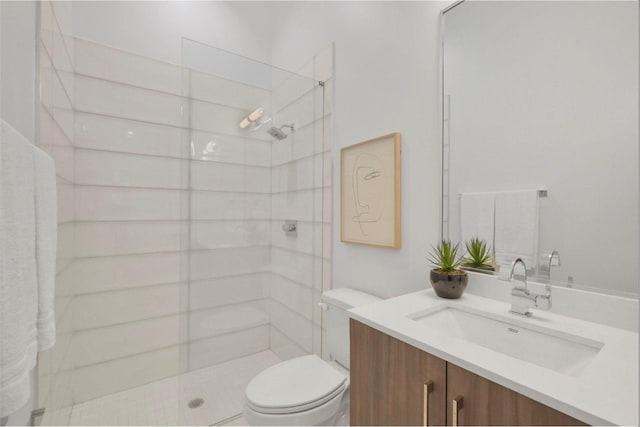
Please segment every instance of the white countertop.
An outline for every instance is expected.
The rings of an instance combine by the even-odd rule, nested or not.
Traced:
[[[448,300],[437,297],[431,289],[393,298],[350,310],[352,318],[443,359],[578,419],[593,425],[639,425],[639,408],[638,333],[534,309],[532,317],[526,318],[509,314],[510,305],[504,302],[468,294],[457,300]],[[503,316],[514,316],[514,322],[530,325],[533,329],[541,327],[603,343],[603,347],[587,367],[576,376],[570,376],[505,355],[462,339],[448,336],[407,317],[421,311],[436,309],[441,306],[460,307]]]

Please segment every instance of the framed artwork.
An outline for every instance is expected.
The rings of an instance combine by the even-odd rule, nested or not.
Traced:
[[[391,248],[399,248],[401,239],[400,220],[400,192],[401,188],[400,151],[400,133],[393,133],[342,148],[341,153],[341,242]]]

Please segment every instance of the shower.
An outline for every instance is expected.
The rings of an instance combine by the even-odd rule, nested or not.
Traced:
[[[245,390],[251,378],[271,366],[299,355],[322,354],[322,314],[315,309],[321,290],[330,289],[330,277],[321,266],[329,263],[330,246],[324,234],[330,226],[330,217],[322,202],[332,193],[324,174],[331,155],[323,136],[327,121],[323,93],[316,80],[191,40],[183,39],[180,66],[155,60],[133,77],[126,70],[146,57],[84,39],[59,36],[60,42],[71,42],[77,50],[61,49],[65,64],[99,61],[109,73],[87,67],[69,73],[70,83],[61,78],[43,42],[38,45],[44,59],[38,70],[43,82],[53,81],[52,102],[74,112],[72,123],[52,112],[52,105],[40,100],[40,145],[48,148],[55,135],[65,139],[65,153],[55,159],[59,190],[58,263],[56,299],[66,302],[56,307],[61,322],[54,351],[39,361],[39,389],[33,399],[46,409],[41,425],[208,425],[228,422],[242,414]],[[306,226],[298,236],[272,231],[288,218]],[[108,94],[122,92],[143,100],[135,111],[126,109],[126,97],[115,99]],[[131,169],[135,174],[104,174],[92,165],[106,162],[115,170]],[[152,77],[164,69],[173,70],[161,83]],[[74,105],[67,95],[73,92],[88,103]],[[60,29],[52,14],[43,24]],[[84,130],[75,147],[73,127]],[[94,86],[104,89],[104,94],[92,96]],[[49,11],[53,5],[43,0],[42,8]],[[122,136],[136,143],[119,144]],[[173,108],[152,108],[156,103]],[[68,82],[71,92],[62,90]],[[91,208],[97,201],[102,209]],[[299,144],[289,144],[294,136]]]
[[[267,133],[274,138],[278,140],[282,140],[288,137],[290,135],[281,130],[286,127],[290,129],[292,134],[293,133],[295,129],[293,124],[289,125],[283,125],[279,127],[272,126],[272,127],[267,130]]]

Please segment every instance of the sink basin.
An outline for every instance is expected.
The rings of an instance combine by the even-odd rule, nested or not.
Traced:
[[[510,319],[483,313],[477,313],[453,307],[446,307],[430,313],[419,313],[409,316],[411,319],[443,334],[468,341],[479,346],[567,375],[576,376],[585,369],[603,347],[603,343],[593,341],[582,337],[570,335],[538,327],[532,328]]]

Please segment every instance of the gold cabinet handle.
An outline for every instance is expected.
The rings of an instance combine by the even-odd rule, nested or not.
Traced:
[[[430,380],[423,385],[423,426],[428,426],[428,417],[429,397],[429,393],[433,392],[434,386],[434,382]]]
[[[460,395],[453,399],[452,404],[453,409],[452,412],[452,426],[458,426],[458,416],[459,410],[463,408],[463,396]]]

